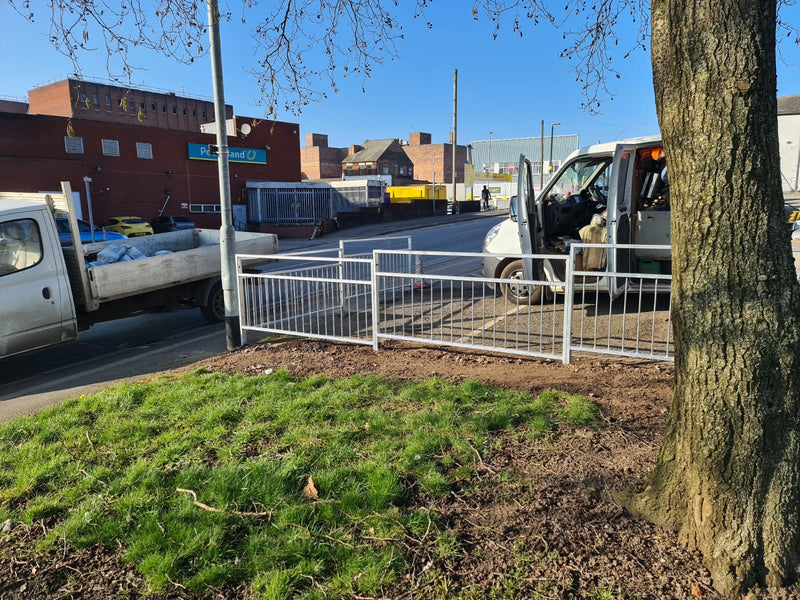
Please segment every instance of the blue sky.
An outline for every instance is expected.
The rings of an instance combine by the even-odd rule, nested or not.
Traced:
[[[561,33],[549,25],[525,23],[523,38],[504,27],[497,39],[492,39],[493,26],[483,14],[476,22],[469,13],[472,3],[461,0],[436,0],[425,15],[435,25],[430,30],[423,20],[412,20],[399,8],[404,37],[397,45],[399,57],[376,67],[372,77],[365,82],[358,78],[339,80],[339,92],[305,108],[300,116],[282,112],[277,119],[300,123],[301,134],[327,133],[330,145],[343,147],[369,139],[394,138],[407,139],[409,132],[422,131],[432,133],[434,143],[446,142],[453,125],[453,71],[458,68],[458,141],[463,144],[488,138],[491,130],[493,139],[539,136],[542,119],[549,137],[551,122],[558,122],[556,134],[578,134],[582,144],[658,133],[648,52],[638,51],[623,60],[621,51],[615,63],[622,77],[609,83],[615,98],[605,100],[598,116],[581,109],[581,89],[568,61],[557,56],[565,44]],[[25,97],[28,89],[40,84],[63,79],[73,71],[72,63],[48,45],[48,11],[42,0],[31,0],[40,20],[31,26],[4,2],[0,4],[0,72],[3,76],[0,96]],[[257,105],[258,88],[253,78],[243,70],[253,62],[253,47],[249,32],[253,25],[223,23],[222,42],[226,102],[233,105],[237,114],[260,118],[265,110]],[[212,91],[209,61],[205,56],[188,67],[156,55],[135,55],[134,62],[147,70],[137,72],[132,84],[211,98]],[[778,95],[800,94],[800,47],[785,42],[778,58]],[[93,52],[82,57],[83,75],[108,80],[105,52]],[[782,17],[792,23],[800,23],[800,7],[788,7]],[[620,49],[633,44],[632,31],[622,28]]]

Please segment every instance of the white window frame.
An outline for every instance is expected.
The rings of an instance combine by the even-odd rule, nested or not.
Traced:
[[[112,156],[119,157],[120,155],[119,144],[118,140],[105,139],[101,139],[102,151],[103,156]]]
[[[84,154],[84,146],[82,137],[74,137],[64,136],[65,146],[65,152],[68,154]]]
[[[147,159],[152,160],[153,158],[152,144],[144,142],[136,142],[136,150],[137,158],[143,159]]]
[[[216,214],[221,212],[221,204],[189,204],[189,212],[195,214]]]

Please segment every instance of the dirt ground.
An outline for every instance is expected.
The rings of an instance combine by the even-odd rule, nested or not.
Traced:
[[[577,430],[540,444],[505,436],[499,449],[483,457],[476,484],[432,505],[455,533],[459,549],[448,558],[433,560],[424,545],[410,542],[407,547],[413,567],[399,584],[385,593],[386,598],[685,598],[718,598],[698,557],[679,546],[673,533],[633,519],[610,497],[610,490],[641,486],[657,455],[669,406],[673,373],[672,364],[578,357],[570,366],[548,361],[399,344],[373,352],[370,347],[311,341],[292,340],[253,346],[199,363],[210,369],[247,375],[283,368],[299,376],[318,374],[341,377],[357,374],[376,374],[395,379],[415,379],[436,376],[456,382],[474,378],[505,388],[534,393],[551,388],[593,397],[600,406],[605,426],[597,430]],[[0,598],[142,598],[142,582],[132,567],[117,560],[112,549],[61,552],[48,564],[32,565],[15,552],[40,535],[36,528],[17,525],[0,532]],[[228,590],[203,596],[207,598],[246,598],[246,590]],[[197,598],[178,587],[157,598]],[[757,597],[800,598],[783,590]],[[60,590],[55,596],[39,593],[45,587]]]

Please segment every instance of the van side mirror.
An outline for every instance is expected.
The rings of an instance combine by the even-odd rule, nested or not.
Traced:
[[[512,196],[509,203],[509,216],[512,221],[516,222],[518,213],[517,202],[517,196]]]

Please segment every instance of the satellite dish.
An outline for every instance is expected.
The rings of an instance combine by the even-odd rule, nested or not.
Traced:
[[[245,137],[250,134],[252,127],[248,124],[246,123],[240,126],[240,134],[244,137]]]

